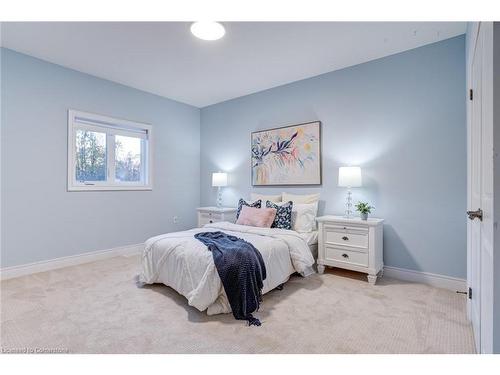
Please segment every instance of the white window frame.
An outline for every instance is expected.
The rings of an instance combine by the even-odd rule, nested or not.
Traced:
[[[67,185],[68,191],[109,191],[132,190],[152,190],[153,173],[153,148],[152,125],[143,123],[109,117],[97,114],[70,109],[68,113],[68,176]],[[76,131],[80,129],[91,130],[106,133],[106,165],[107,181],[92,181],[84,182],[76,180]],[[144,155],[145,160],[141,160],[143,181],[139,182],[120,182],[115,180],[115,135],[133,136],[137,137],[138,133],[140,138],[144,139],[148,142],[140,142],[145,149],[141,153],[142,158]]]

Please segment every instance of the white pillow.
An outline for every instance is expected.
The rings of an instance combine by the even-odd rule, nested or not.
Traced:
[[[282,196],[282,201],[284,202],[291,201],[295,204],[304,204],[317,203],[319,200],[320,195],[318,192],[317,194],[303,195],[290,194],[283,191]]]
[[[265,203],[267,200],[272,202],[274,203],[281,202],[281,194],[277,195],[265,195],[261,194],[251,193],[251,200],[255,201],[259,199],[261,199],[263,203],[262,206],[263,207],[265,208]]]
[[[317,215],[318,206],[318,202],[307,204],[293,204],[292,209],[292,229],[298,232],[310,232],[316,229],[316,224],[315,220]]]

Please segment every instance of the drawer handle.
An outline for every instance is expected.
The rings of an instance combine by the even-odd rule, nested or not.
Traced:
[[[342,257],[347,258],[349,258],[349,255],[344,253],[343,255],[342,253]]]
[[[350,239],[346,236],[344,236],[341,238],[345,241],[349,240]]]
[[[208,222],[213,223],[213,221],[211,220]]]

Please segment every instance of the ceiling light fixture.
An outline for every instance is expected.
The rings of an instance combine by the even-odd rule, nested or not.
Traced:
[[[207,40],[211,41],[213,40],[217,40],[221,38],[225,35],[225,28],[221,23],[215,22],[203,21],[199,21],[201,22],[196,22],[192,24],[190,29],[193,35],[203,40]]]

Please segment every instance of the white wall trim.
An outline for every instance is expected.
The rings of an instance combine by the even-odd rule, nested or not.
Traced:
[[[89,252],[81,254],[26,264],[2,268],[0,270],[0,279],[5,280],[26,275],[53,270],[66,267],[87,263],[118,256],[129,256],[138,254],[144,249],[144,243],[138,244],[130,245],[104,250]]]
[[[393,278],[413,282],[427,284],[436,287],[456,291],[466,291],[467,280],[443,275],[442,275],[418,271],[388,266],[384,266],[384,275]]]

